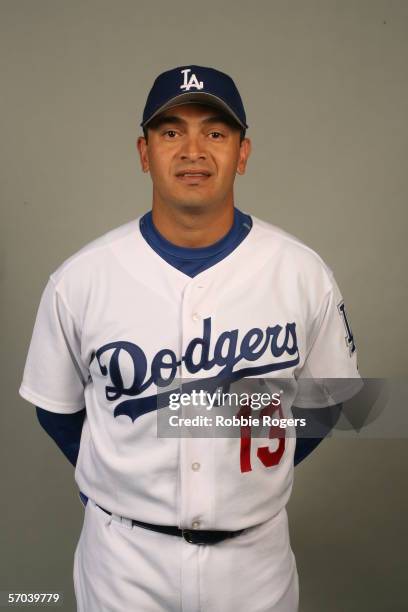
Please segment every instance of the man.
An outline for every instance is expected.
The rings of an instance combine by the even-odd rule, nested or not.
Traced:
[[[298,607],[298,577],[288,531],[286,504],[291,493],[296,440],[292,436],[252,440],[247,437],[157,437],[157,422],[168,399],[162,385],[192,378],[213,384],[240,383],[261,377],[287,380],[287,407],[325,406],[319,391],[301,390],[302,379],[346,379],[348,383],[323,395],[341,403],[360,389],[355,346],[340,292],[331,271],[315,252],[288,233],[235,207],[233,186],[236,174],[244,175],[251,150],[244,108],[239,92],[230,76],[209,67],[183,66],[159,74],[149,94],[141,123],[144,133],[137,143],[142,171],[150,173],[153,185],[152,210],[91,242],[60,265],[50,277],[41,299],[20,391],[21,396],[36,405],[40,420],[76,467],[75,478],[86,506],[84,523],[75,554],[74,583],[79,612],[160,611],[208,611],[295,612]]]

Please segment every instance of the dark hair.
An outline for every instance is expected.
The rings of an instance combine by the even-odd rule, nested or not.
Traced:
[[[224,122],[234,130],[240,131],[240,144],[245,139],[246,129],[241,126],[232,118],[227,114],[221,111],[219,111],[220,116]],[[153,118],[148,125],[143,127],[143,134],[147,144],[148,141],[148,128],[155,129],[156,125],[155,118]]]

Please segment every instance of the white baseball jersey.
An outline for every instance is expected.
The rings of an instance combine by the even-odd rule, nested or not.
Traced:
[[[188,528],[237,530],[259,524],[277,515],[286,506],[292,487],[295,437],[276,440],[256,440],[242,458],[242,441],[238,438],[157,438],[157,398],[159,379],[200,378],[239,372],[248,377],[285,378],[291,381],[291,401],[302,408],[315,400],[299,391],[302,377],[351,379],[336,396],[337,402],[350,398],[361,386],[353,337],[345,315],[343,300],[331,270],[314,251],[283,230],[252,216],[253,228],[237,248],[221,261],[192,278],[165,262],[146,242],[139,231],[139,219],[135,219],[97,238],[61,264],[50,277],[42,295],[19,393],[24,399],[47,410],[59,413],[73,413],[87,407],[75,477],[80,490],[101,506],[118,515],[147,522]],[[325,405],[317,393],[315,402]]]

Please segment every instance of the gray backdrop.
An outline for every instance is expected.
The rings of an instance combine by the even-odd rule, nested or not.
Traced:
[[[404,377],[407,369],[406,280],[407,112],[408,2],[388,0],[208,1],[204,3],[151,1],[1,0],[1,241],[2,376],[3,408],[1,413],[2,517],[0,549],[0,590],[63,590],[66,611],[73,610],[72,563],[83,515],[70,465],[36,421],[34,408],[17,394],[40,295],[50,274],[66,258],[94,238],[150,209],[151,179],[140,172],[135,144],[146,95],[156,74],[171,67],[191,63],[214,66],[231,74],[238,84],[246,106],[253,151],[246,176],[236,178],[236,206],[288,230],[316,250],[332,268],[345,298],[358,347],[360,372],[366,377]],[[407,500],[406,485],[407,440],[328,440],[296,470],[294,490],[289,506],[292,546],[296,555],[300,577],[302,612],[406,611]]]

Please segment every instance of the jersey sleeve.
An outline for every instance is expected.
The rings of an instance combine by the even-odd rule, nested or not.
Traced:
[[[61,297],[51,276],[42,294],[26,359],[22,381],[19,390],[20,396],[35,405],[56,413],[73,413],[85,408],[84,390],[88,376],[87,366],[82,362],[80,348],[80,331],[75,323],[74,318]]]
[[[357,359],[357,350],[354,337],[341,292],[331,272],[330,283],[331,287],[322,304],[320,311],[308,336],[309,340],[305,362],[297,379],[298,385],[297,395],[293,403],[296,407],[316,408],[338,404],[348,400],[361,390],[363,383],[358,370]]]

